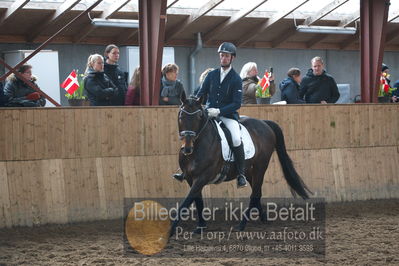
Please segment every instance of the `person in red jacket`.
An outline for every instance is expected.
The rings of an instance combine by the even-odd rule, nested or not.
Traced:
[[[129,84],[127,92],[125,98],[125,105],[140,105],[140,67],[137,67],[134,71],[132,78]]]

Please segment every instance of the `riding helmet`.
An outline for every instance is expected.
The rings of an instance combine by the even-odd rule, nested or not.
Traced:
[[[233,44],[229,42],[224,42],[219,46],[218,51],[218,53],[227,53],[233,55],[231,56],[236,56],[236,46]]]

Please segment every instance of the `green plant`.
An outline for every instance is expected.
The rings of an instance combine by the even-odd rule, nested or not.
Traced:
[[[256,95],[255,93],[256,98],[269,98],[271,97],[270,90],[270,78],[272,75],[272,73],[267,71],[266,71],[263,76],[259,81],[255,88],[256,88]]]
[[[84,94],[84,74],[79,74],[79,73],[78,69],[76,72],[79,85],[79,88],[71,95],[68,93],[65,94],[65,96],[68,100],[71,99],[87,99],[87,98]]]
[[[380,78],[380,84],[378,92],[378,96],[380,97],[389,96],[389,97],[392,96],[392,92],[396,90],[396,88],[391,88],[387,81],[387,78],[389,78],[389,74],[383,72]]]
[[[258,98],[267,98],[271,97],[270,90],[269,91],[270,86],[268,86],[264,89],[262,89],[260,82],[256,85],[256,92],[255,96]]]

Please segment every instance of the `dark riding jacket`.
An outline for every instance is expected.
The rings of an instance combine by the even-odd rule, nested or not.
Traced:
[[[206,108],[218,108],[220,111],[220,115],[225,117],[238,120],[239,116],[237,110],[241,107],[242,95],[242,81],[240,77],[232,67],[221,83],[220,82],[220,68],[219,68],[209,72],[196,96],[196,97],[200,97],[203,95],[209,95],[206,104]]]

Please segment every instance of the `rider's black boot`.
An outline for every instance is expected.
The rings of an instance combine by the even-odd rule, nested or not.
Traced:
[[[238,172],[237,183],[237,187],[239,188],[247,186],[247,184],[245,174],[245,156],[242,142],[240,145],[240,146],[232,148],[234,155],[236,165]]]
[[[172,175],[173,178],[181,182],[183,182],[184,178],[184,174],[182,173],[178,174],[180,173],[176,173]]]

